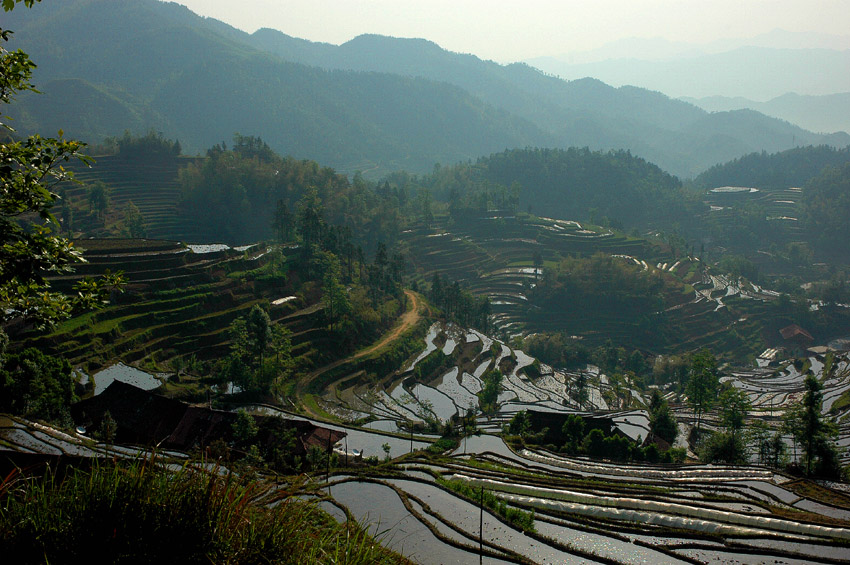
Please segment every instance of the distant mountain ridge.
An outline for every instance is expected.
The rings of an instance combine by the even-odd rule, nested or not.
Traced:
[[[850,35],[839,35],[816,32],[794,32],[782,29],[775,29],[771,31],[749,38],[727,38],[717,39],[707,43],[699,43],[684,41],[674,41],[659,37],[631,37],[614,40],[599,47],[584,51],[548,55],[553,59],[572,64],[593,63],[607,60],[628,59],[636,59],[644,61],[669,61],[677,59],[722,53],[745,47],[755,47],[771,49],[819,49],[842,51],[850,49]]]
[[[812,96],[788,93],[764,102],[760,102],[741,97],[733,97],[713,96],[699,99],[691,98],[682,98],[682,100],[711,112],[718,111],[728,111],[740,109],[752,109],[767,115],[788,121],[815,132],[841,131],[850,132],[850,92],[819,96]]]
[[[850,91],[850,50],[773,48],[754,46],[740,46],[722,52],[714,53],[687,52],[668,59],[642,59],[637,54],[575,64],[567,57],[541,57],[529,59],[525,62],[567,80],[592,76],[613,85],[632,85],[662,92],[670,96],[699,98],[716,95],[738,96],[759,100],[770,99],[789,92],[811,95],[822,95]]]
[[[230,138],[234,132],[261,136],[278,152],[317,160],[349,173],[359,169],[374,177],[402,167],[417,173],[430,170],[435,162],[452,163],[516,147],[581,147],[629,150],[678,176],[693,176],[712,165],[755,151],[779,152],[796,144],[850,145],[848,134],[818,135],[754,112],[710,114],[690,104],[636,87],[613,88],[593,78],[566,82],[522,64],[504,66],[444,50],[432,42],[365,35],[339,46],[304,41],[268,29],[249,35],[217,21],[199,17],[182,6],[150,0],[81,0],[37,10],[16,10],[6,15],[8,27],[16,31],[13,47],[23,47],[39,65],[34,80],[54,100],[48,104],[34,96],[22,96],[16,109],[22,131],[54,131],[62,126],[68,134],[98,142],[105,134],[153,127],[195,152]]]

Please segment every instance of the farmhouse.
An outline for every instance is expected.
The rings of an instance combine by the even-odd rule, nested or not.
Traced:
[[[70,408],[76,425],[92,430],[100,429],[107,410],[116,425],[116,442],[149,446],[153,445],[186,451],[207,446],[217,439],[228,440],[232,438],[234,423],[237,417],[236,413],[195,406],[160,396],[119,381],[114,381],[102,394],[79,402]],[[345,432],[324,428],[307,421],[285,420],[286,426],[295,430],[296,441],[293,455],[304,456],[312,446],[324,448],[333,445],[346,436]],[[280,424],[279,418],[272,416],[256,416],[260,431],[258,439],[262,443],[270,439],[263,437],[263,431],[270,427],[262,424],[273,421]]]

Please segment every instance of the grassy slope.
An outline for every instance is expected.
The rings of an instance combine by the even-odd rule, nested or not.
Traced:
[[[94,546],[101,562],[257,563],[409,563],[406,559],[383,548],[354,522],[340,525],[314,505],[295,498],[287,487],[274,491],[271,484],[184,467],[174,473],[147,460],[130,463],[94,463],[90,470],[70,469],[61,478],[48,472],[42,477],[25,477],[14,474],[0,484],[0,548],[8,560],[19,563],[79,561],[88,559]]]

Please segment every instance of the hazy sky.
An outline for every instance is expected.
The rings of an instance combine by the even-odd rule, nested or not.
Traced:
[[[522,0],[282,0],[178,0],[198,14],[215,18],[248,32],[264,27],[276,29],[295,37],[338,44],[364,33],[429,39],[452,51],[475,54],[483,58],[505,63],[543,55],[558,55],[593,49],[620,38],[637,37],[704,43],[718,39],[751,37],[779,28],[791,31],[811,31],[846,36],[850,27],[850,0]]]

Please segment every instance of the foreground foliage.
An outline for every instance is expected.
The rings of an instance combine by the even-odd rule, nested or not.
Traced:
[[[18,92],[36,91],[30,80],[35,65],[22,50],[10,52],[0,44],[0,170],[0,321],[19,317],[39,325],[45,325],[70,316],[73,311],[102,304],[110,289],[121,283],[121,276],[109,275],[97,282],[89,280],[81,281],[70,295],[52,290],[45,277],[69,272],[73,264],[82,261],[82,257],[69,240],[53,235],[51,228],[60,224],[50,211],[58,196],[53,190],[56,184],[73,176],[61,165],[75,159],[87,161],[81,154],[82,143],[63,139],[61,130],[57,138],[44,138],[36,134],[23,140],[15,140],[5,108]],[[0,42],[6,43],[12,34],[9,30],[0,29]],[[5,11],[13,9],[16,2],[9,1],[2,4]]]
[[[244,563],[405,563],[404,559],[384,550],[357,525],[339,526],[333,519],[310,504],[281,493],[273,495],[259,483],[186,468],[173,474],[150,461],[127,464],[97,464],[90,470],[69,469],[63,478],[49,471],[43,477],[29,478],[13,474],[0,484],[0,551],[14,563],[81,562],[91,557],[93,550],[101,562]]]
[[[29,348],[21,352],[10,355],[4,359],[0,352],[0,412],[5,412],[37,420],[42,420],[61,425],[68,425],[71,421],[68,410],[76,398],[74,387],[74,377],[70,364],[64,359],[48,356],[34,348]]]

